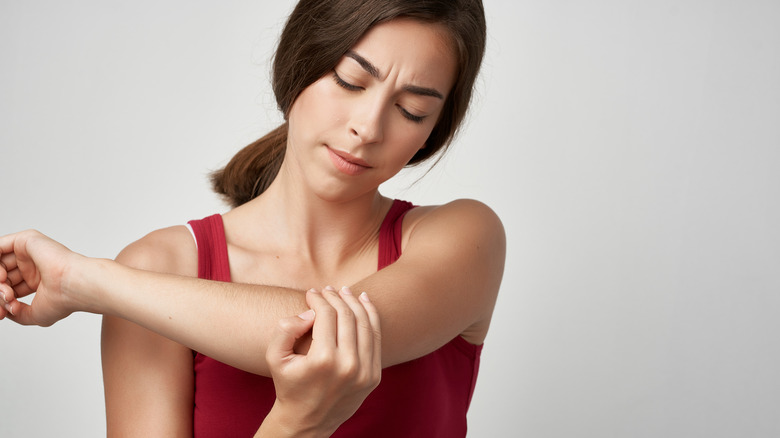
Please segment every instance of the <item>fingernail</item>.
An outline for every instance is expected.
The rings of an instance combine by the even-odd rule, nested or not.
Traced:
[[[1,296],[4,303],[7,303],[7,299],[5,293],[5,292],[0,291],[0,296]]]
[[[315,312],[311,309],[308,310],[298,315],[300,319],[309,321],[314,319],[315,317]]]
[[[326,286],[325,289],[326,290],[334,292],[337,290],[331,286]]]
[[[359,297],[362,301],[366,302],[370,302],[370,301],[366,292],[362,292]]]
[[[352,293],[349,287],[347,286],[343,286],[341,290],[341,293],[345,295],[352,295]]]
[[[311,293],[317,293],[317,290],[313,288],[311,289],[310,289],[306,292]]]
[[[12,310],[12,307],[10,303],[6,303],[4,306],[7,311],[12,315],[15,316],[15,314]]]

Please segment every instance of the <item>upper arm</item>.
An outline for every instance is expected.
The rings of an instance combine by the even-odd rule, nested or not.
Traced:
[[[505,234],[501,222],[491,209],[477,201],[459,200],[445,205],[421,211],[404,223],[406,239],[402,254],[396,262],[355,285],[355,290],[367,290],[382,316],[383,336],[383,367],[413,359],[433,351],[459,335],[474,344],[480,344],[486,336],[503,273],[505,256]]]
[[[192,350],[133,323],[113,316],[104,316],[102,329],[101,346],[106,403],[108,435],[139,435],[192,436],[193,377],[193,359]],[[196,272],[197,258],[192,239],[185,227],[175,227],[154,232],[125,248],[116,258],[117,262],[136,268],[180,275],[192,275]]]

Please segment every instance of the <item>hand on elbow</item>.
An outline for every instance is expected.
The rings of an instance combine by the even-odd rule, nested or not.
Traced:
[[[307,293],[307,302],[311,309],[298,316],[280,320],[275,337],[266,354],[278,396],[274,408],[278,419],[286,417],[298,427],[307,430],[315,430],[330,433],[354,414],[371,391],[379,384],[381,376],[381,338],[378,312],[365,294],[355,296],[347,287],[337,292],[329,287],[321,291],[311,290]],[[312,333],[311,346],[306,354],[297,354],[293,351],[296,340],[305,335],[310,329]]]

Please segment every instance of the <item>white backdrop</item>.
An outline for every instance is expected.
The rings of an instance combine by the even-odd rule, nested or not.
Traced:
[[[414,172],[384,186],[384,193],[425,204],[472,196],[491,205],[503,219],[509,239],[506,272],[469,417],[472,437],[767,437],[780,435],[780,345],[778,341],[780,288],[780,2],[766,0],[486,1],[490,43],[472,117],[448,157],[416,186]],[[153,230],[226,209],[209,190],[205,175],[279,121],[268,82],[268,61],[291,2],[177,0],[120,2],[93,0],[0,1],[0,172],[3,194],[0,210],[0,235],[33,226],[87,255],[111,258],[126,244]],[[0,321],[0,437],[101,436],[105,427],[99,354],[99,316],[78,314],[47,329],[19,327],[8,321]]]

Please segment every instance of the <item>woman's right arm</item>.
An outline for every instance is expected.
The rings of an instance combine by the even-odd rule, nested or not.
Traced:
[[[35,232],[30,231],[0,237],[0,262],[0,282],[8,279],[11,285],[0,284],[0,289],[6,296],[13,320],[21,324],[50,325],[75,311],[111,314],[133,321],[225,363],[252,373],[269,376],[265,354],[276,320],[306,310],[303,292],[270,286],[216,282],[135,270],[102,260],[90,260]],[[492,210],[477,201],[459,200],[441,206],[416,209],[404,221],[406,240],[402,256],[396,262],[356,283],[353,288],[368,292],[386,322],[383,340],[383,366],[389,366],[416,358],[435,350],[459,335],[472,344],[481,344],[486,336],[504,268],[505,234],[501,222]],[[36,293],[32,306],[19,301],[14,297],[25,297]],[[153,295],[138,291],[154,291]]]
[[[101,350],[105,393],[108,436],[192,436],[194,384],[192,350],[136,324],[107,314],[103,319],[101,342]],[[197,274],[197,259],[196,250],[188,231],[183,226],[154,232],[124,249],[116,258],[117,262],[133,268],[179,275],[190,276]]]
[[[379,382],[382,368],[381,336],[378,310],[365,294],[355,297],[347,287],[338,292],[327,287],[322,293],[312,290],[306,293],[305,305],[312,309],[296,317],[282,318],[265,354],[276,389],[276,402],[254,437],[327,437],[354,413]],[[109,436],[143,435],[192,436],[193,379],[191,350],[135,324],[115,317],[105,316],[102,342]],[[156,232],[129,246],[117,258],[118,262],[136,268],[180,275],[191,275],[197,267],[194,246],[187,248],[186,242],[192,242],[185,228],[183,234],[170,230]],[[64,275],[56,269],[37,271],[34,263],[28,265],[27,243],[0,254],[0,296],[4,302],[12,287],[21,292],[44,291],[50,278]],[[69,302],[64,295],[42,293],[34,299],[63,301],[37,307],[30,316],[38,325],[49,326],[76,310],[89,310],[83,304]],[[79,257],[57,243],[31,232],[37,264],[61,266],[63,257]],[[295,343],[312,328],[313,339],[307,353],[294,352]],[[35,282],[29,287],[18,270],[30,270],[23,276]],[[0,306],[0,319],[8,315],[6,306]],[[7,266],[19,266],[8,276]]]

